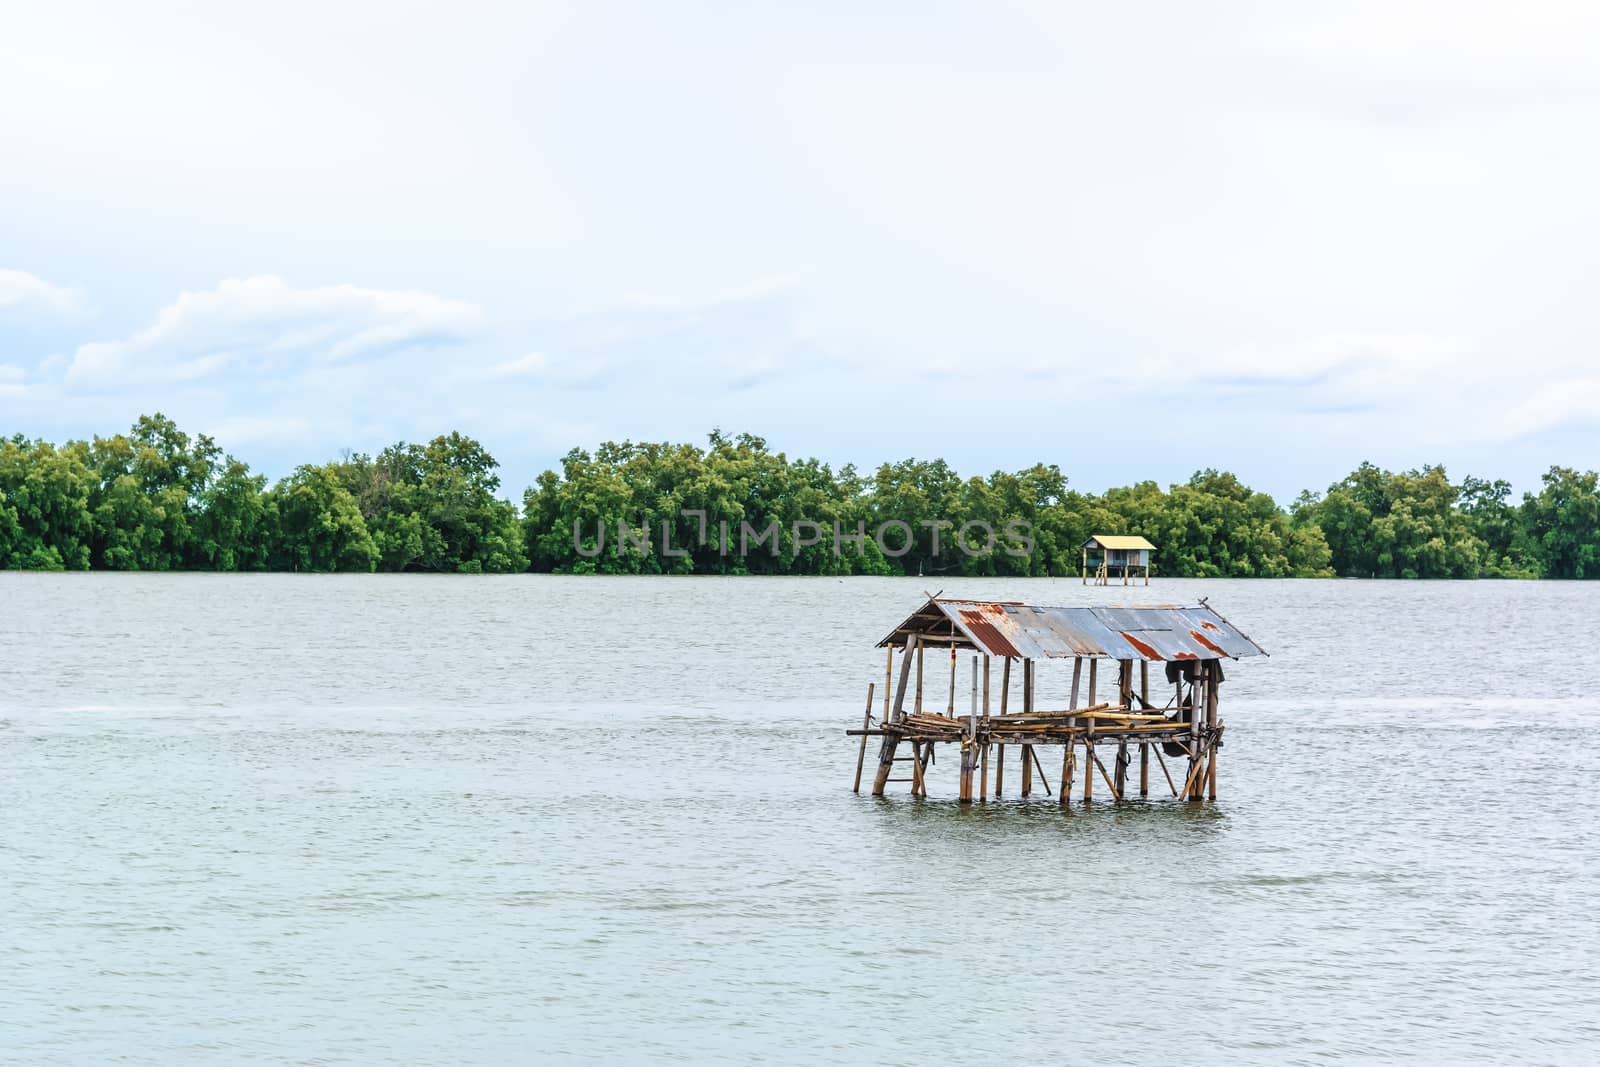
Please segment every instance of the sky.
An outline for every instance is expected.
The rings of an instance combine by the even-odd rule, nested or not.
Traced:
[[[1364,459],[1398,470],[1432,463],[1533,489],[1548,466],[1600,467],[1600,63],[1600,5],[1589,3],[606,3],[0,3],[0,433],[61,440],[122,431],[141,413],[161,411],[275,478],[301,463],[459,430],[485,442],[512,497],[570,449],[623,439],[703,441],[712,428],[763,435],[773,448],[838,464],[943,457],[966,475],[1056,462],[1080,490],[1225,468],[1282,500],[1333,483]]]

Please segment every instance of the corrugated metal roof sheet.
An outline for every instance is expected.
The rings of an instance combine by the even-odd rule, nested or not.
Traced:
[[[1135,550],[1144,549],[1155,550],[1156,546],[1143,537],[1136,535],[1093,535],[1081,547],[1086,547],[1091,544],[1097,545],[1105,549],[1118,550]]]
[[[989,655],[1038,659],[1083,657],[1155,661],[1235,659],[1267,654],[1257,644],[1204,603],[1195,606],[1049,607],[1022,603],[939,599],[929,601],[877,645],[903,644],[911,632],[934,637],[961,647],[973,647]]]

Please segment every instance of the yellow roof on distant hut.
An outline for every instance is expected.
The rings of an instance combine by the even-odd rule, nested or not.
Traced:
[[[1156,546],[1143,537],[1136,535],[1093,535],[1083,547],[1094,544],[1104,549],[1115,550],[1155,550]]]

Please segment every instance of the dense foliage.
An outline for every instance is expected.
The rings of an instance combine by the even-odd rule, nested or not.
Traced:
[[[1289,510],[1225,472],[1205,470],[1170,488],[1147,482],[1094,494],[1073,491],[1055,464],[964,479],[942,461],[905,460],[865,472],[772,452],[759,436],[711,434],[709,445],[605,443],[592,453],[575,449],[525,492],[522,511],[501,497],[497,462],[478,442],[457,433],[298,469],[272,486],[204,435],[192,437],[160,414],[140,418],[127,434],[60,445],[16,436],[0,440],[0,569],[225,570],[642,573],[1065,575],[1078,573],[1081,543],[1092,533],[1140,533],[1156,544],[1156,573],[1200,577],[1600,577],[1600,493],[1596,473],[1552,467],[1539,490],[1515,502],[1508,483],[1469,477],[1454,485],[1439,466],[1394,474],[1366,463],[1322,494],[1303,493]]]
[[[191,438],[160,414],[140,418],[128,434],[57,446],[16,436],[0,441],[0,568],[21,569],[393,571],[503,572],[527,569],[516,506],[500,498],[495,460],[476,442],[453,433],[424,446],[396,444],[374,458],[359,454],[338,462],[302,466],[272,487],[204,435]]]

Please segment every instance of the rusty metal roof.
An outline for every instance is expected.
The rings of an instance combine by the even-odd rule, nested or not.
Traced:
[[[1155,661],[1236,659],[1266,654],[1265,650],[1204,603],[1198,605],[1053,607],[1008,602],[931,599],[877,645],[903,645],[912,633],[942,646],[969,647],[993,656],[1039,659],[1082,657]]]
[[[1136,535],[1092,535],[1081,547],[1095,545],[1108,550],[1139,550],[1144,549],[1155,550],[1156,546],[1143,537]]]

